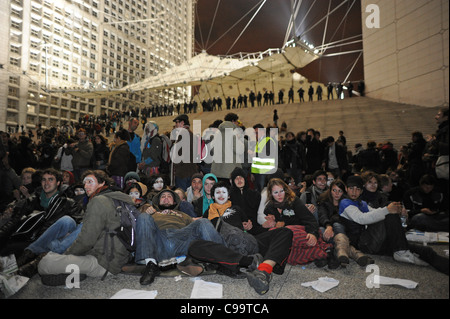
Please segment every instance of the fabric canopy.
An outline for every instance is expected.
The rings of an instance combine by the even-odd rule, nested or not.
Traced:
[[[269,91],[276,92],[280,89],[293,86],[295,78],[291,75],[295,69],[304,67],[319,57],[308,50],[299,46],[292,46],[281,49],[270,49],[265,52],[226,57],[213,56],[203,52],[183,63],[155,76],[149,77],[139,82],[120,89],[97,89],[66,92],[71,94],[91,98],[105,97],[125,93],[147,90],[159,90],[178,87],[193,86],[201,86],[198,96],[200,100],[212,98],[218,96],[237,96],[241,94],[247,94],[251,91]],[[301,83],[305,79],[296,74]]]
[[[170,69],[166,72],[146,79],[138,83],[127,86],[123,90],[137,91],[146,89],[151,90],[157,90],[174,87],[191,86],[201,85],[207,90],[217,91],[220,95],[225,91],[235,90],[237,92],[242,88],[262,89],[273,90],[273,82],[292,82],[291,71],[297,68],[302,68],[319,57],[301,47],[296,47],[287,47],[283,49],[269,50],[262,53],[249,54],[244,57],[221,57],[209,55],[204,52],[199,54],[188,61],[180,65]],[[221,87],[220,91],[216,87]]]

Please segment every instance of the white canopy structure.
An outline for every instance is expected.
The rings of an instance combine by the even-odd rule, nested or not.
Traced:
[[[158,90],[175,87],[192,86],[201,86],[199,96],[200,100],[216,97],[246,95],[251,91],[271,91],[275,92],[280,89],[292,86],[294,80],[292,74],[296,68],[302,68],[319,57],[306,49],[299,46],[292,46],[281,49],[271,49],[264,52],[244,55],[226,57],[212,56],[203,52],[182,64],[172,68],[161,74],[147,78],[140,82],[124,87],[120,92],[129,92],[145,90]],[[298,75],[297,79],[302,80]]]

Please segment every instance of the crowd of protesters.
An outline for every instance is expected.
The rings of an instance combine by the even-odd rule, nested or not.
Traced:
[[[236,163],[230,166],[201,163],[166,163],[163,158],[163,146],[176,144],[177,140],[164,144],[164,132],[158,132],[157,116],[179,114],[174,120],[175,127],[187,129],[193,139],[188,114],[196,113],[196,104],[174,107],[151,108],[95,117],[85,116],[75,123],[65,123],[60,127],[35,132],[38,137],[37,143],[24,130],[18,138],[12,138],[8,132],[1,132],[1,197],[0,234],[2,253],[11,252],[10,237],[24,218],[23,208],[28,202],[37,200],[40,210],[52,204],[45,197],[44,176],[48,176],[53,168],[63,176],[57,192],[77,200],[81,210],[86,209],[90,197],[77,197],[75,191],[86,187],[86,172],[101,170],[115,182],[107,187],[129,194],[131,183],[139,183],[139,194],[132,195],[157,209],[158,204],[151,201],[167,189],[177,190],[177,208],[195,219],[202,218],[215,201],[220,211],[218,217],[242,211],[241,221],[235,225],[257,237],[270,229],[287,228],[293,233],[289,239],[291,249],[285,257],[291,265],[313,262],[319,267],[327,265],[335,268],[348,262],[349,256],[362,266],[375,261],[367,254],[387,253],[376,249],[363,241],[364,226],[376,224],[396,231],[396,238],[388,243],[395,260],[421,265],[426,261],[440,271],[448,273],[448,258],[445,267],[436,255],[407,244],[404,232],[411,228],[429,231],[448,231],[448,109],[443,109],[436,115],[437,131],[425,136],[420,132],[412,132],[411,142],[397,150],[389,141],[381,142],[369,141],[355,145],[353,150],[348,146],[343,130],[336,136],[321,137],[320,132],[312,128],[287,130],[274,142],[269,134],[258,137],[256,151],[247,145],[245,149],[254,156],[272,142],[278,149],[276,173],[264,176],[255,166]],[[248,275],[249,283],[261,294],[265,293],[272,272],[279,264],[277,256],[267,262],[259,259],[258,264],[267,264]],[[228,128],[245,127],[234,112],[210,124],[210,129],[219,131]],[[226,209],[210,192],[215,182],[224,182],[227,186],[220,184],[223,192],[231,195],[234,191],[244,197],[233,197]],[[439,159],[447,155],[447,176],[438,174]],[[158,272],[152,265],[141,282],[151,283]],[[216,100],[203,103],[203,110],[221,108],[221,102]],[[233,101],[226,101],[226,109],[240,108],[239,98],[235,105]],[[402,228],[399,215],[407,217],[407,226]],[[137,135],[136,129],[142,123],[144,136]],[[110,144],[106,138],[114,133],[114,141]],[[264,128],[261,124],[256,123],[253,128]],[[239,177],[243,179],[243,186],[239,187]],[[265,283],[263,289],[257,288],[261,282]],[[382,237],[383,248],[388,239]],[[180,201],[189,203],[180,208]],[[252,256],[247,266],[257,257]],[[23,253],[24,246],[17,255]],[[395,245],[402,247],[396,250]]]

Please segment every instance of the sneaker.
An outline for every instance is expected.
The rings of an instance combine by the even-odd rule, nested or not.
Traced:
[[[271,280],[273,274],[269,274],[264,271],[262,271],[257,269],[253,271],[246,273],[247,279],[250,285],[258,294],[263,295],[269,290],[269,284]]]
[[[47,286],[62,286],[66,285],[66,281],[69,275],[72,275],[69,273],[61,273],[63,274],[49,275],[41,275],[41,283]],[[79,280],[80,282],[86,279],[87,278],[87,274],[80,274],[79,276]]]
[[[155,277],[160,274],[160,270],[158,266],[154,263],[150,261],[151,262],[148,262],[142,275],[140,279],[140,284],[143,285],[148,285],[154,282]]]
[[[398,251],[394,252],[393,256],[394,260],[401,262],[409,263],[414,264],[420,266],[428,266],[429,264],[419,258],[417,254],[413,254],[411,251],[407,250],[401,250],[403,251]]]
[[[158,267],[159,267],[161,271],[167,271],[173,269],[175,269],[177,265],[177,261],[175,257],[168,259],[162,261],[158,263]]]
[[[195,277],[203,273],[204,269],[202,265],[195,263],[192,259],[192,258],[187,257],[186,259],[177,265],[178,270],[187,275]]]
[[[251,255],[248,257],[253,257],[253,261],[251,265],[249,267],[248,265],[248,270],[251,272],[257,269],[260,263],[261,264],[264,260],[264,259],[262,255],[258,253],[257,254]]]

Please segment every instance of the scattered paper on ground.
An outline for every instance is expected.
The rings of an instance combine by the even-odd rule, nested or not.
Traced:
[[[223,296],[223,288],[222,284],[215,283],[203,281],[204,280],[198,279],[200,280],[195,280],[193,289],[191,294],[191,298],[194,299],[209,299],[213,298],[215,299],[222,298]]]
[[[327,277],[320,277],[318,280],[304,283],[300,284],[305,287],[311,287],[320,292],[324,292],[335,287],[339,284],[339,281],[335,279]]]
[[[155,290],[149,291],[143,290],[123,289],[114,294],[110,299],[155,299],[157,295],[157,291]]]
[[[13,295],[23,287],[29,280],[29,278],[22,276],[17,275],[16,273],[18,269],[16,260],[14,254],[8,256],[0,257],[0,290],[5,296],[7,298]]]
[[[447,232],[425,232],[413,229],[411,229],[406,233],[406,237],[408,241],[418,242],[425,243],[449,243],[449,233]]]

